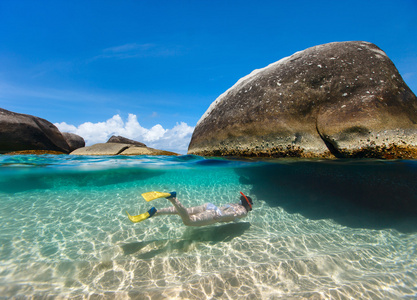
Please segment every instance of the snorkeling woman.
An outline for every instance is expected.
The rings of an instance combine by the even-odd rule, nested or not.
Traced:
[[[146,201],[150,201],[155,199],[164,197],[172,203],[172,207],[163,208],[157,210],[154,206],[147,212],[136,216],[132,216],[127,213],[130,220],[135,223],[142,221],[153,216],[171,215],[175,214],[179,215],[186,226],[202,226],[209,225],[221,222],[229,222],[246,217],[249,211],[251,211],[253,202],[251,198],[245,195],[241,192],[240,201],[237,203],[233,203],[221,206],[220,208],[211,203],[206,203],[202,205],[188,208],[185,208],[177,198],[175,192],[170,193],[151,192],[142,194]]]

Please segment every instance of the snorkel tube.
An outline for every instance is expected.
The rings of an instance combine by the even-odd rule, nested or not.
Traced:
[[[252,210],[252,206],[251,201],[250,202],[246,195],[244,195],[240,190],[240,193],[246,201],[246,204],[245,202],[244,204],[242,200],[242,204],[246,209],[247,211],[251,211]],[[248,206],[249,208],[249,209],[247,208]]]

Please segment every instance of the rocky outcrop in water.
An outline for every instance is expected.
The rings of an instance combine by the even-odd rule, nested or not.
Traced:
[[[215,100],[196,125],[189,147],[189,154],[221,156],[309,157],[365,157],[388,158],[417,158],[417,98],[405,83],[393,63],[383,51],[375,45],[367,42],[356,41],[325,44],[301,51],[259,70],[254,71],[240,80],[231,88]]]
[[[136,146],[131,144],[115,143],[111,143],[107,142],[108,143],[99,143],[91,146],[80,148],[70,153],[72,155],[180,155],[173,152],[155,149],[147,147],[140,146]]]
[[[75,155],[180,155],[173,152],[151,148],[142,143],[119,136],[112,136],[107,143],[99,143],[85,148],[85,141],[82,137],[75,134],[66,132],[61,133],[56,126],[46,120],[34,116],[16,113],[9,111],[0,108],[0,153],[17,154],[65,154],[69,153]]]
[[[113,136],[106,142],[109,143],[118,143],[134,145],[140,147],[145,147],[147,146],[143,143],[136,141],[120,136]]]
[[[70,147],[61,133],[56,126],[44,119],[29,115],[16,113],[0,108],[0,153],[5,153],[14,151],[31,150],[49,150],[67,153],[70,151]]]

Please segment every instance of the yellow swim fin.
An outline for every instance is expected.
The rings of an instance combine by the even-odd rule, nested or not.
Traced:
[[[172,193],[164,193],[156,191],[151,191],[153,192],[149,192],[141,194],[144,199],[148,202],[159,198],[165,198],[173,196]]]
[[[148,211],[146,212],[135,216],[131,216],[126,210],[126,212],[130,221],[134,223],[137,223],[145,220],[151,217],[155,214],[157,210],[153,207]]]

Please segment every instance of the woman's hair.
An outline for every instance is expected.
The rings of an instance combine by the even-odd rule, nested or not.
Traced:
[[[252,210],[252,207],[251,207],[253,203],[252,198],[248,196],[244,197],[243,195],[241,196],[240,197],[240,201],[241,205],[243,205],[248,212]],[[247,200],[249,200],[250,204],[248,204]]]

